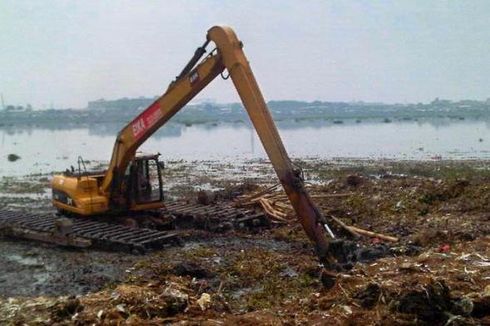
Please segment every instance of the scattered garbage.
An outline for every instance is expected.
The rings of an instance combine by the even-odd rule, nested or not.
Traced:
[[[448,253],[450,250],[450,245],[448,244],[443,244],[438,248],[438,252],[443,253]]]
[[[410,173],[397,173],[391,166],[379,171],[356,171],[351,168],[346,172],[323,178],[324,182],[310,185],[309,191],[335,233],[349,240],[332,243],[332,249],[343,269],[327,272],[318,264],[307,238],[294,217],[281,188],[266,183],[239,193],[233,204],[267,212],[276,226],[260,232],[242,233],[238,230],[210,234],[205,232],[192,234],[192,240],[183,248],[171,248],[142,259],[125,274],[127,278],[75,297],[52,297],[0,298],[0,324],[127,324],[198,324],[208,321],[218,324],[366,324],[405,325],[422,324],[437,325],[488,324],[490,320],[490,233],[488,207],[488,173],[480,168],[474,176],[464,168],[460,173],[449,169],[448,177],[432,177],[426,173],[442,173],[446,162],[432,162],[430,171],[426,169],[416,177],[411,176],[413,165],[404,170]],[[350,175],[357,175],[363,180],[354,187],[345,180]],[[16,186],[10,179],[2,182],[9,191]],[[364,233],[351,227],[373,233]]]
[[[183,311],[187,307],[189,298],[187,294],[184,293],[180,290],[170,285],[163,292],[161,297],[163,300],[164,306],[163,304],[164,309],[168,315],[174,315],[178,313]]]
[[[203,311],[207,309],[211,306],[211,296],[207,293],[203,293],[199,299],[197,301],[198,304]]]

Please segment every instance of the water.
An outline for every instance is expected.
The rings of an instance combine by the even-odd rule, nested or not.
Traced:
[[[295,157],[341,158],[400,159],[428,160],[433,159],[490,159],[490,122],[466,121],[452,121],[373,123],[354,123],[334,124],[325,121],[305,122],[279,122],[279,130],[290,156]],[[47,173],[64,170],[71,165],[76,165],[77,158],[80,154],[86,160],[107,162],[110,156],[119,125],[96,125],[90,128],[63,129],[31,128],[16,129],[6,127],[0,128],[0,176],[21,175],[36,173]],[[240,161],[267,157],[254,130],[249,125],[238,124],[207,124],[187,126],[176,124],[170,124],[164,127],[140,148],[145,152],[161,152],[163,160],[197,160]],[[8,162],[7,157],[11,152],[21,156],[20,161]]]

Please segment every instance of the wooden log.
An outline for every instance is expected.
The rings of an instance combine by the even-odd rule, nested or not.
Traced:
[[[286,210],[293,210],[292,206],[289,204],[287,204],[281,201],[272,201],[272,205],[273,205]]]
[[[269,211],[273,212],[273,213],[282,217],[286,217],[286,214],[277,210],[273,208],[269,201],[266,199],[262,199],[263,204],[269,209]]]
[[[270,206],[267,202],[266,200],[262,199],[260,202],[263,208],[268,215],[273,218],[279,221],[286,223],[288,222],[288,220],[276,214],[276,213]]]
[[[245,205],[249,205],[256,202],[261,198],[264,196],[269,194],[276,189],[279,185],[280,184],[276,184],[274,185],[269,187],[264,190],[248,196],[242,196],[236,199],[235,202],[238,206]]]
[[[382,234],[366,230],[356,227],[352,226],[348,226],[349,228],[359,234],[364,235],[369,237],[373,237],[388,241],[394,242],[398,242],[399,240],[398,238]]]
[[[362,229],[358,227],[352,226],[347,225],[339,219],[334,216],[330,215],[331,218],[343,228],[357,238],[361,235],[377,238],[388,241],[394,242],[398,242],[399,240],[398,238],[366,230]]]
[[[330,217],[344,229],[356,238],[359,238],[360,236],[357,232],[353,230],[347,225],[339,219],[334,216],[329,215],[331,216]]]
[[[256,198],[261,197],[266,194],[270,193],[276,189],[278,186],[279,188],[279,184],[275,184],[275,185],[269,187],[264,190],[254,194],[247,198],[250,200]]]

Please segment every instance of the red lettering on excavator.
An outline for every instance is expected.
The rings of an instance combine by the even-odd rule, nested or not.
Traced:
[[[145,132],[145,131],[153,126],[159,119],[162,115],[158,101],[156,101],[149,107],[144,111],[131,123],[132,127],[133,135],[136,139],[140,138]]]

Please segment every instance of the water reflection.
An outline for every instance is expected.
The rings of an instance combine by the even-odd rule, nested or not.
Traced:
[[[402,121],[382,122],[378,120],[346,120],[341,123],[330,120],[286,120],[277,122],[280,133],[289,152],[293,157],[313,157],[330,158],[339,157],[362,158],[426,159],[441,158],[455,159],[490,158],[490,121],[438,119],[414,121]],[[22,175],[30,173],[46,173],[56,170],[63,170],[76,162],[77,155],[82,155],[86,160],[107,161],[110,157],[115,138],[123,124],[94,124],[89,126],[51,125],[18,127],[14,126],[5,126],[0,129],[0,175]],[[162,128],[141,147],[144,152],[161,152],[164,159],[207,160],[227,160],[232,161],[265,157],[264,151],[255,131],[248,122],[218,124],[214,123],[188,125],[169,123]],[[6,158],[11,152],[20,155],[21,159],[15,162],[8,162]]]
[[[487,118],[481,120],[441,117],[434,117],[432,118],[402,118],[395,120],[386,119],[387,121],[378,118],[374,119],[321,119],[308,119],[302,118],[298,119],[274,120],[279,129],[295,129],[314,128],[318,129],[323,128],[343,126],[354,126],[409,123],[419,126],[430,126],[436,128],[449,126],[455,124],[469,124],[476,123],[483,124],[490,130],[490,120]],[[20,134],[25,132],[30,136],[33,130],[66,131],[71,131],[77,129],[88,130],[90,135],[99,136],[108,136],[115,137],[120,130],[126,125],[122,122],[112,123],[93,123],[89,124],[72,122],[68,123],[45,122],[41,124],[0,125],[0,132],[10,135]],[[198,123],[199,124],[169,122],[153,135],[154,138],[169,137],[180,137],[186,128],[196,128],[206,130],[212,130],[217,127],[224,126],[239,129],[245,127],[250,129],[252,126],[249,120],[229,122],[222,123],[218,122]]]

